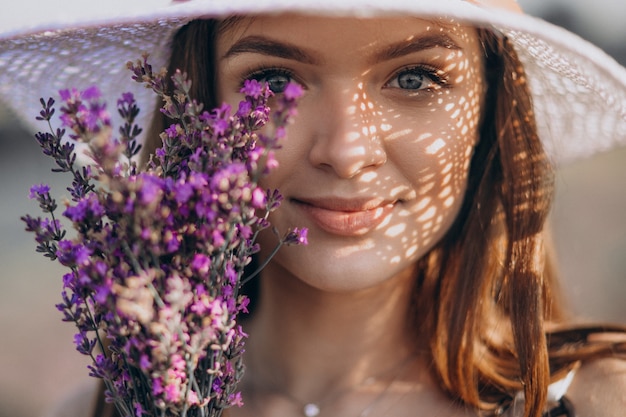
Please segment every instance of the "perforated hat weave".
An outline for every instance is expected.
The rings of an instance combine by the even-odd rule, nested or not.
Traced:
[[[11,25],[0,32],[0,98],[33,130],[44,129],[34,118],[40,109],[39,97],[56,97],[60,89],[73,87],[82,88],[97,84],[112,107],[122,92],[131,91],[137,96],[144,115],[143,125],[154,106],[154,95],[132,81],[124,63],[138,58],[147,51],[154,66],[164,65],[169,54],[168,44],[174,32],[189,20],[202,17],[223,17],[235,14],[298,12],[313,14],[367,17],[385,15],[428,17],[440,16],[497,30],[510,38],[525,67],[531,87],[540,134],[551,157],[555,162],[562,163],[626,144],[626,70],[601,50],[572,33],[537,18],[492,6],[503,4],[514,4],[513,0],[340,0],[197,0],[170,3],[166,0],[130,0],[128,8],[98,10],[98,2],[89,2],[89,12],[69,9],[50,18],[31,19],[27,16],[19,16]]]

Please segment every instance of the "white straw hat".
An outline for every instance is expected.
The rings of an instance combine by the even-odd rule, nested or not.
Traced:
[[[144,51],[150,53],[153,66],[158,67],[164,65],[169,54],[168,45],[173,33],[187,21],[200,17],[223,17],[234,14],[277,13],[288,11],[322,15],[343,15],[363,17],[386,15],[442,16],[495,29],[509,37],[525,67],[531,87],[540,134],[551,158],[560,163],[583,157],[626,143],[626,69],[599,49],[570,32],[539,19],[521,13],[514,0],[195,0],[188,1],[150,0],[133,0],[101,2],[61,0],[54,2],[57,13],[17,16],[0,31],[0,99],[34,130],[45,129],[34,120],[40,109],[39,97],[57,97],[60,89],[73,87],[80,88],[98,84],[110,106],[114,106],[121,93],[131,90],[136,95],[144,115],[143,126],[147,127],[145,118],[154,107],[154,95],[131,80],[125,62],[139,58]]]

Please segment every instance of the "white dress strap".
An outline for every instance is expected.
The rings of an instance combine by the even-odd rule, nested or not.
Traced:
[[[561,399],[565,396],[574,378],[577,369],[573,369],[562,379],[555,382],[549,385],[547,395],[547,404],[548,410],[552,407],[558,404]],[[524,408],[524,393],[520,390],[516,395],[511,405],[503,415],[503,417],[519,417],[523,416]]]
[[[562,397],[566,394],[575,376],[576,370],[574,369],[569,372],[566,377],[562,379],[551,384],[548,388],[547,399],[548,403],[556,402],[560,401]]]

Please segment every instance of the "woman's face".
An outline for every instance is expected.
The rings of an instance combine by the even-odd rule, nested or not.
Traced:
[[[218,36],[217,55],[220,98],[236,106],[242,97],[238,92],[246,78],[266,81],[278,95],[288,81],[299,83],[305,91],[298,105],[298,115],[276,156],[280,166],[264,179],[263,186],[280,189],[285,201],[271,217],[272,224],[283,232],[294,226],[309,228],[309,246],[282,248],[274,261],[274,267],[296,276],[314,287],[327,290],[346,290],[370,287],[409,270],[447,231],[457,215],[465,191],[469,163],[476,143],[485,86],[481,47],[475,30],[450,22],[444,23],[413,18],[392,18],[365,20],[284,15],[244,19],[227,28]],[[261,237],[261,243],[267,252],[277,243],[274,235],[267,233]]]

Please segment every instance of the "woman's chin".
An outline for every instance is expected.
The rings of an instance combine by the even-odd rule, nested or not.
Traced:
[[[408,270],[414,271],[416,259],[406,259],[402,262],[380,262],[381,255],[370,254],[367,250],[355,251],[340,257],[334,256],[316,255],[309,253],[303,253],[315,248],[301,247],[285,248],[285,253],[279,253],[263,274],[278,274],[290,280],[297,280],[309,287],[318,291],[336,293],[344,293],[365,291],[397,280],[399,276],[405,276]],[[299,252],[297,256],[289,256],[292,250]]]

